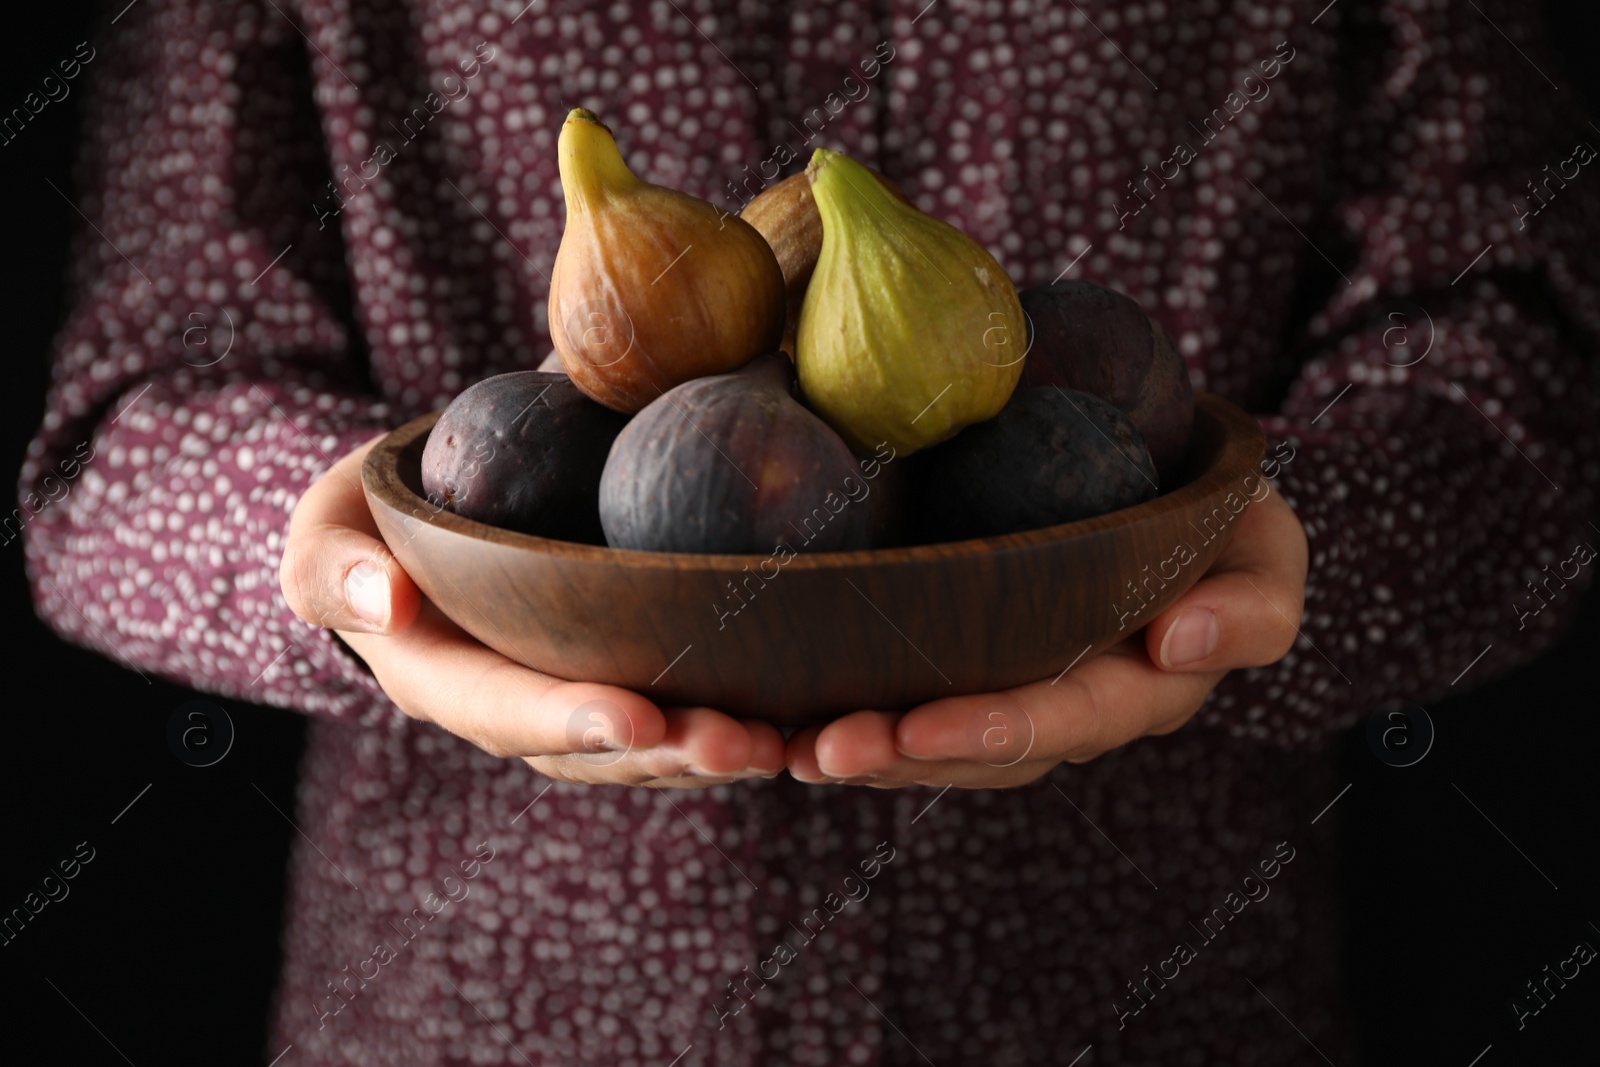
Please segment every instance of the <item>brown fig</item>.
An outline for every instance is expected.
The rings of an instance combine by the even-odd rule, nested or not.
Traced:
[[[784,326],[785,294],[782,271],[767,241],[749,224],[692,196],[642,181],[626,167],[610,130],[590,111],[574,109],[563,124],[558,147],[560,175],[568,216],[550,280],[549,321],[552,341],[568,376],[586,395],[616,410],[633,414],[674,386],[698,377],[730,372],[779,344]]]
[[[820,255],[823,239],[822,219],[813,196],[809,176],[803,171],[765,189],[742,208],[740,216],[760,233],[772,248],[782,271],[787,292],[787,318],[781,348],[793,357],[803,298]],[[902,200],[906,199],[897,183],[868,168],[885,188]]]

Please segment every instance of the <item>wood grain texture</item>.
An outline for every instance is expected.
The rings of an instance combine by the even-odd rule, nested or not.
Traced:
[[[1230,539],[1250,495],[1262,496],[1263,433],[1253,418],[1218,397],[1199,393],[1187,465],[1175,488],[1147,503],[1095,518],[1024,533],[956,543],[852,552],[800,553],[780,566],[769,556],[633,552],[555,541],[489,527],[432,506],[420,492],[420,454],[437,414],[418,419],[394,431],[369,453],[362,474],[367,497],[384,539],[426,595],[468,633],[521,664],[564,678],[612,683],[642,692],[663,705],[704,705],[781,724],[814,722],[862,708],[899,709],[938,697],[997,690],[1055,676],[1079,658],[1127,638],[1196,582]]]

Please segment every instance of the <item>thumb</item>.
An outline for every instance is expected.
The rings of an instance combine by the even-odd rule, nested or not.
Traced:
[[[297,616],[314,625],[339,630],[383,634],[398,632],[410,624],[420,607],[421,593],[380,538],[359,482],[361,464],[375,440],[345,456],[309,487],[293,511],[280,569],[280,585],[287,602]]]
[[[1151,661],[1163,670],[1188,672],[1227,670],[1268,665],[1282,658],[1295,643],[1303,607],[1308,545],[1300,522],[1279,494],[1275,493],[1249,505],[1241,516],[1234,536],[1206,576],[1149,624],[1145,644]]]

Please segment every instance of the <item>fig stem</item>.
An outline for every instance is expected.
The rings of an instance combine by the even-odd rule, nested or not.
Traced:
[[[779,352],[760,354],[734,373],[743,375],[753,382],[760,382],[774,386],[786,393],[790,393],[794,377],[792,364],[788,358]]]
[[[643,183],[626,165],[610,131],[593,112],[580,108],[571,109],[563,125],[558,142],[558,163],[561,182],[568,210],[590,210],[611,196],[627,193]]]
[[[883,219],[892,218],[904,211],[906,203],[888,190],[872,171],[843,153],[818,148],[805,170],[823,223],[825,241],[830,227],[838,225],[840,204],[849,197],[859,195]]]

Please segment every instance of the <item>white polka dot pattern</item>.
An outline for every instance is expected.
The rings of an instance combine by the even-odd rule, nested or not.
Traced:
[[[23,474],[25,547],[41,613],[66,637],[203,689],[317,714],[298,818],[317,848],[297,852],[276,1035],[298,1064],[487,1063],[728,1064],[1061,1063],[1092,1042],[1095,1063],[1298,1063],[1304,1044],[1243,980],[1253,981],[1338,1063],[1345,1045],[1330,963],[1329,824],[1307,825],[1333,791],[1323,757],[1264,748],[1310,747],[1387,700],[1440,693],[1486,647],[1474,681],[1534,655],[1567,622],[1578,596],[1560,595],[1518,629],[1528,584],[1592,534],[1595,398],[1597,196],[1542,184],[1543,211],[1522,220],[1530,190],[1593,134],[1531,64],[1550,69],[1529,15],[1505,3],[1346,0],[1327,9],[1274,2],[1059,4],[1039,0],[778,4],[700,0],[276,0],[145,0],[100,48],[83,207],[78,307],[60,337],[47,413]],[[297,495],[341,453],[486,376],[545,357],[547,277],[564,221],[553,144],[565,109],[583,104],[608,118],[640,174],[732,207],[771,173],[795,171],[819,144],[844,149],[897,179],[915,202],[972,233],[1025,286],[1065,275],[1109,283],[1141,301],[1173,335],[1198,384],[1264,413],[1279,487],[1305,521],[1313,557],[1301,640],[1281,663],[1227,678],[1191,728],[1002,793],[817,789],[782,780],[684,795],[552,785],[533,773],[402,718],[334,640],[295,621],[276,588],[283,533]],[[1121,1029],[1111,1004],[1281,839],[1302,851],[1263,904]],[[719,1031],[716,1008],[761,963],[881,841],[897,850],[864,901],[843,911]],[[497,850],[463,897],[408,940],[396,926],[482,840]],[[380,941],[395,954],[364,987],[359,980]]]

